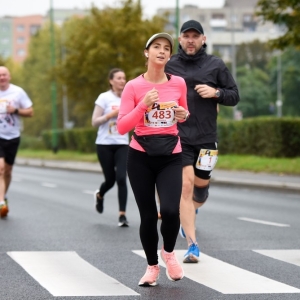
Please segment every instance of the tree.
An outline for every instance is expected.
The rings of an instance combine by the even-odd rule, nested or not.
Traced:
[[[51,64],[50,49],[50,33],[49,24],[45,25],[31,40],[29,47],[29,55],[23,65],[21,76],[21,84],[28,93],[33,102],[34,108],[34,117],[26,120],[25,128],[29,135],[39,136],[43,130],[52,129],[51,81],[55,79],[57,86],[57,112],[58,128],[62,128],[63,122],[62,94],[63,87],[66,87],[68,95],[69,119],[75,122],[75,127],[91,126],[91,118],[95,100],[101,92],[107,91],[109,87],[107,75],[110,69],[116,66],[125,70],[128,80],[144,72],[144,61],[143,50],[147,39],[152,34],[163,30],[166,19],[155,17],[150,20],[143,19],[140,4],[129,0],[122,3],[122,7],[114,8],[107,7],[103,10],[92,8],[89,15],[83,18],[73,17],[63,24],[63,27],[55,27],[56,64],[54,68]]]
[[[36,35],[31,38],[28,58],[25,60],[22,71],[22,85],[33,102],[34,113],[34,117],[24,120],[26,132],[30,135],[39,136],[43,130],[50,129],[52,128],[52,110],[51,87],[51,83],[56,74],[56,73],[51,64],[50,47],[50,31],[49,24],[46,24]],[[60,31],[59,27],[55,27],[55,39],[57,64],[60,64]],[[58,87],[57,99],[58,121],[59,125],[62,125],[61,92],[61,88]]]
[[[295,49],[289,49],[283,54],[284,71],[283,84],[284,100],[284,104],[282,108],[284,115],[296,116],[300,116],[299,94],[300,78],[300,51]]]
[[[258,68],[266,71],[270,56],[272,52],[269,46],[265,43],[263,43],[258,40],[255,40],[249,43],[243,43],[238,46],[238,49],[236,55],[236,60],[237,66],[247,66],[251,68]]]
[[[280,65],[282,76],[282,99],[283,103],[282,110],[282,114],[285,116],[300,116],[299,95],[298,88],[300,84],[300,50],[298,50],[293,47],[288,47],[281,55],[281,65]],[[270,82],[270,86],[272,93],[272,98],[277,100],[277,89],[278,67],[277,61],[278,59],[278,55],[273,57],[270,61],[269,66]]]
[[[272,106],[271,97],[271,93],[269,85],[270,84],[269,75],[265,72],[257,68],[252,69],[248,67],[240,67],[237,71],[238,83],[240,96],[241,100],[238,105],[238,109],[242,111],[244,117],[249,117],[265,115],[269,115],[274,112],[269,108]]]
[[[257,4],[257,9],[256,14],[262,17],[266,21],[270,21],[279,26],[286,28],[285,33],[280,37],[271,41],[270,43],[273,48],[283,49],[289,46],[293,46],[300,47],[300,0],[259,0]]]
[[[147,40],[152,34],[162,31],[166,22],[163,18],[155,17],[151,20],[143,20],[141,7],[138,1],[137,4],[130,0],[127,0],[122,8],[107,8],[99,11],[96,7],[91,10],[91,15],[81,19],[73,19],[66,23],[63,29],[65,38],[64,41],[64,46],[66,53],[65,58],[59,70],[61,81],[66,85],[68,92],[68,97],[72,102],[73,105],[72,118],[75,122],[76,126],[81,126],[90,125],[92,112],[95,100],[101,92],[108,90],[108,73],[111,68],[118,67],[124,70],[128,80],[144,72],[145,59],[143,54],[143,50]]]

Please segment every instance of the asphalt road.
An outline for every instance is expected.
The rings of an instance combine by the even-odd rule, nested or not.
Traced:
[[[116,186],[106,195],[104,213],[100,215],[94,209],[92,193],[98,186],[103,177],[100,173],[15,166],[9,194],[10,212],[8,218],[0,220],[0,299],[5,300],[96,299],[124,300],[143,299],[167,299],[178,300],[211,299],[271,300],[300,299],[300,207],[299,194],[293,191],[268,189],[264,190],[246,187],[222,186],[212,182],[209,200],[200,211],[196,222],[198,239],[201,249],[201,259],[198,265],[183,265],[185,272],[185,278],[178,282],[172,282],[167,279],[163,263],[158,286],[153,288],[143,288],[136,285],[145,271],[146,264],[139,238],[139,218],[135,202],[130,187],[127,214],[130,224],[129,228],[117,228],[118,214]],[[186,249],[186,241],[179,236],[177,241],[176,252],[180,261]],[[161,237],[158,251],[162,244]]]

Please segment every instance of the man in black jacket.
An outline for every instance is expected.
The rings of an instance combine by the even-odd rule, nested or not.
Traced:
[[[200,23],[194,20],[189,20],[182,25],[179,39],[179,45],[178,54],[172,56],[170,61],[166,64],[165,72],[180,76],[184,78],[187,86],[187,93],[188,107],[190,114],[187,121],[182,123],[178,123],[179,133],[181,140],[183,154],[183,185],[180,206],[180,219],[181,223],[180,234],[187,239],[188,246],[188,250],[184,257],[183,263],[197,263],[199,258],[200,252],[196,237],[195,228],[195,219],[198,208],[204,204],[208,197],[209,193],[209,185],[211,173],[217,161],[217,110],[218,104],[228,106],[235,106],[239,101],[239,97],[237,85],[223,61],[219,57],[206,54],[206,37]]]

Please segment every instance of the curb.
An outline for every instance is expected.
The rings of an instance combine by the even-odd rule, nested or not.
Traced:
[[[239,178],[231,179],[218,177],[214,177],[212,174],[211,182],[216,184],[219,185],[226,186],[230,185],[231,186],[244,187],[248,187],[264,189],[281,190],[281,191],[288,190],[300,193],[300,184],[284,182],[276,181],[272,181],[252,180]]]
[[[212,175],[211,179],[211,183],[224,186],[249,187],[255,188],[287,191],[287,190],[300,193],[300,176],[287,176],[280,180],[279,181],[277,176],[271,176],[268,174],[259,174],[248,172],[223,171],[216,169]],[[102,173],[102,169],[98,163],[71,161],[46,160],[40,159],[24,158],[16,157],[16,165],[20,165],[34,167],[39,167],[75,171],[80,171]],[[267,177],[271,177],[267,181]]]
[[[91,172],[102,173],[102,169],[98,163],[85,162],[69,161],[47,160],[37,159],[17,158],[16,161],[16,165],[22,165],[34,167],[40,167],[58,169],[68,170],[75,171],[86,171]]]

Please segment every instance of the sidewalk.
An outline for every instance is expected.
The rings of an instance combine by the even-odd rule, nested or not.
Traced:
[[[289,190],[300,193],[300,176],[285,175],[264,173],[257,173],[242,171],[231,171],[214,169],[212,173],[211,182],[216,184],[242,186],[261,188],[268,188],[284,190]],[[44,159],[31,159],[16,157],[16,165],[25,165],[35,167],[40,167],[62,169],[93,172],[102,172],[99,163],[95,163],[72,161],[42,160]]]

